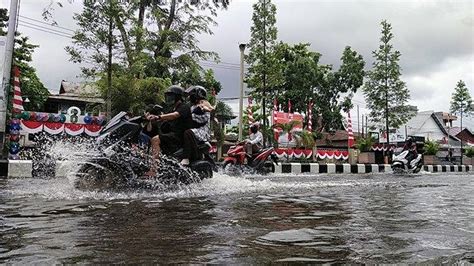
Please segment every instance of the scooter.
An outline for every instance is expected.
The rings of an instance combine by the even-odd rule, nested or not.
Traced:
[[[394,154],[393,156],[392,163],[391,167],[394,173],[418,173],[421,169],[423,165],[422,162],[422,156],[423,155],[419,154],[409,162],[408,162],[407,158],[410,152],[410,150],[403,150],[402,152],[396,155]]]
[[[273,147],[263,149],[256,153],[251,156],[246,153],[245,146],[245,142],[241,142],[236,145],[230,147],[227,153],[227,157],[224,158],[223,169],[225,173],[233,173],[237,170],[248,172],[253,172],[259,174],[267,174],[273,171],[274,163],[277,164],[278,162],[277,156],[274,153],[273,155],[274,149]]]
[[[215,163],[209,154],[209,144],[204,143],[198,147],[200,159],[190,162],[189,167],[181,166],[176,159],[180,159],[183,153],[182,149],[169,156],[164,155],[160,156],[160,165],[158,168],[157,176],[152,178],[143,178],[144,174],[150,169],[151,163],[156,163],[145,149],[139,147],[138,143],[142,129],[143,117],[139,117],[129,118],[125,112],[120,112],[105,125],[96,141],[98,149],[95,156],[92,156],[82,163],[79,169],[76,173],[75,186],[82,189],[124,189],[132,187],[149,187],[157,181],[161,183],[170,184],[199,182],[200,180],[213,177],[213,171],[215,167]]]

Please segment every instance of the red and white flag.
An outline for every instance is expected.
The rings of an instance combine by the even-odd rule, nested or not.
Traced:
[[[21,95],[20,80],[20,72],[19,68],[15,66],[14,71],[14,79],[13,83],[14,87],[13,109],[14,112],[18,113],[24,110],[23,104],[23,100]]]
[[[354,142],[354,137],[352,127],[352,123],[350,115],[350,112],[348,112],[348,122],[347,126],[348,138],[348,148],[352,148],[353,147],[355,143]]]
[[[289,115],[288,117],[290,121],[293,119],[292,107],[291,100],[288,100],[288,115]]]

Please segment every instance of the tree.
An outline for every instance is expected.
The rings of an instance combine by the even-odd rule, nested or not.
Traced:
[[[368,79],[364,86],[365,99],[370,110],[370,120],[376,123],[381,123],[385,122],[385,130],[387,133],[387,144],[389,144],[389,128],[397,128],[408,121],[415,113],[410,113],[410,109],[407,103],[410,97],[409,91],[405,83],[400,79],[401,73],[401,69],[398,63],[402,54],[398,51],[394,50],[390,42],[394,36],[391,32],[392,26],[385,20],[381,22],[382,28],[382,36],[380,40],[380,45],[378,50],[372,52],[374,57],[373,67],[368,73]]]
[[[459,114],[461,118],[460,123],[461,121],[461,131],[463,128],[463,117],[464,115],[468,116],[474,113],[474,109],[472,103],[472,99],[468,89],[465,84],[461,79],[457,84],[454,92],[452,96],[450,111],[454,113]],[[461,155],[463,148],[463,142],[461,138]],[[461,165],[462,163],[462,157],[461,159]]]
[[[273,51],[276,44],[277,35],[276,20],[275,16],[276,12],[276,6],[269,0],[260,0],[253,5],[253,14],[252,18],[253,24],[251,27],[251,38],[248,44],[249,53],[246,57],[246,61],[250,65],[247,72],[246,81],[248,87],[254,89],[253,97],[258,101],[262,101],[263,126],[266,127],[266,101],[267,93],[272,91],[273,87],[279,84],[278,66],[270,55]]]
[[[20,34],[21,33],[16,32],[15,37],[15,47],[13,57],[13,64],[19,68],[21,73],[20,78],[21,89],[23,97],[27,98],[31,101],[28,103],[24,102],[24,108],[27,110],[36,111],[40,111],[49,94],[48,90],[39,79],[34,68],[30,64],[32,61],[32,55],[34,50],[39,46],[29,43],[29,38]],[[2,8],[0,11],[0,36],[3,36],[7,34],[6,29],[8,20],[7,9]]]
[[[89,66],[83,69],[83,73],[92,78],[106,78],[102,73],[108,69],[107,65],[108,61],[106,49],[109,44],[109,37],[112,37],[114,70],[121,69],[113,75],[116,79],[118,74],[135,77],[131,80],[139,83],[143,80],[157,78],[163,81],[170,79],[173,83],[185,86],[198,84],[212,87],[216,90],[221,90],[221,85],[214,79],[212,71],[204,71],[199,64],[200,60],[217,59],[217,54],[199,49],[198,34],[212,34],[211,25],[216,25],[215,18],[217,9],[228,5],[228,1],[181,1],[177,0],[163,1],[144,0],[134,1],[120,1],[116,0],[106,1],[87,1],[83,0],[84,7],[82,12],[73,16],[80,28],[73,36],[73,45],[66,47],[73,62],[81,63],[86,62]],[[51,8],[45,12],[47,17],[51,14]],[[108,28],[112,22],[112,31]]]
[[[345,119],[341,116],[341,111],[347,112],[353,107],[352,98],[357,91],[363,84],[363,79],[365,75],[364,67],[365,63],[362,56],[348,46],[346,46],[341,57],[342,64],[337,71],[331,73],[329,65],[327,66],[320,71],[323,79],[319,79],[316,85],[318,89],[315,98],[317,99],[315,107],[317,112],[314,112],[322,115],[322,122],[321,129],[325,129],[326,131],[343,128],[343,123],[341,122]]]

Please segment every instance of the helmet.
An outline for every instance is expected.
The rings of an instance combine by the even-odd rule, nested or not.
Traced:
[[[165,100],[167,104],[173,104],[180,100],[182,100],[184,93],[184,89],[177,85],[173,85],[169,87],[165,93]]]
[[[189,96],[191,103],[196,103],[200,100],[202,100],[207,98],[207,92],[205,88],[201,86],[192,86],[186,90],[186,92]]]
[[[255,134],[259,129],[259,123],[257,122],[255,123],[253,123],[250,127],[250,131]]]

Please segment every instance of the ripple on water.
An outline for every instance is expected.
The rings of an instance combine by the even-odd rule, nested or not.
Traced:
[[[283,245],[303,245],[307,246],[316,245],[324,245],[329,244],[325,240],[329,240],[333,238],[332,236],[325,233],[319,230],[312,229],[308,228],[303,228],[301,229],[293,229],[282,231],[274,231],[260,237],[256,240],[258,244]]]

